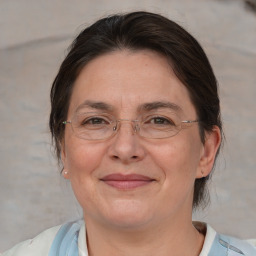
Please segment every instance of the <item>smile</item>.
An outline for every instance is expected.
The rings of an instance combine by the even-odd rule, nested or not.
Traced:
[[[134,188],[140,187],[151,184],[151,183],[156,180],[146,176],[135,174],[124,175],[122,174],[110,174],[99,180],[103,181],[106,184],[115,188],[123,190],[136,189]]]

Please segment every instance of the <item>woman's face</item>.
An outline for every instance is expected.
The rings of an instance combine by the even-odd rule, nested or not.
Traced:
[[[74,134],[71,125],[67,124],[65,130],[65,135],[62,145],[62,159],[66,173],[64,177],[69,179],[76,197],[83,209],[85,220],[115,227],[128,228],[134,228],[157,224],[163,220],[172,220],[176,218],[185,218],[190,215],[192,210],[194,179],[202,177],[202,170],[205,176],[210,172],[213,162],[208,156],[211,151],[214,159],[216,151],[216,139],[211,143],[203,145],[200,139],[198,124],[194,123],[191,127],[182,130],[175,136],[163,139],[147,139],[134,132],[132,124],[128,122],[121,122],[121,126],[116,135],[106,140],[94,141],[81,139]],[[193,120],[197,119],[195,108],[184,85],[177,79],[165,58],[151,51],[140,51],[134,52],[128,51],[118,51],[101,56],[91,61],[83,69],[75,82],[68,113],[68,120],[72,119],[75,113],[86,112],[109,113],[117,119],[128,119],[135,120],[138,116],[154,112],[161,113],[173,112],[183,120]],[[215,147],[212,151],[206,147],[215,143]]]

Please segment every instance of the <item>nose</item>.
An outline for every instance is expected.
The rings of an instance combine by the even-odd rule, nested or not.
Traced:
[[[140,139],[137,133],[136,134],[137,131],[136,124],[129,122],[119,122],[117,126],[116,134],[111,140],[111,144],[108,150],[109,150],[109,155],[113,160],[123,162],[121,163],[129,164],[130,162],[134,162],[139,161],[144,158],[145,154],[145,150],[141,143]],[[123,120],[121,121],[125,121],[127,120]]]

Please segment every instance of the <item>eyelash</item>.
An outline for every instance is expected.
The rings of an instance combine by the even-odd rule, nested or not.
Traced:
[[[159,124],[163,125],[167,124],[168,125],[174,125],[174,122],[168,118],[160,116],[153,116],[155,117],[150,117],[149,122],[151,123],[152,120],[156,121],[157,119],[161,120],[161,123]],[[165,123],[162,123],[163,122]]]
[[[97,122],[96,124],[99,124],[98,121],[99,121],[103,122],[102,121],[106,124],[111,123],[109,122],[103,118],[99,117],[91,117],[89,118],[88,118],[84,120],[83,120],[81,124],[84,125],[89,124],[93,125],[96,123],[93,123],[93,121],[97,120]],[[100,125],[101,124],[103,123],[100,123]]]

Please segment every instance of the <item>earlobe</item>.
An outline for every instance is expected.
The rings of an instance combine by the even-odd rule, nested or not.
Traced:
[[[65,179],[69,179],[69,173],[64,167],[62,173],[62,174]]]
[[[211,132],[207,132],[206,135],[205,142],[203,146],[202,154],[200,160],[197,173],[197,178],[200,178],[205,177],[209,175],[213,167],[215,161],[216,155],[220,146],[221,140],[221,133],[219,127],[215,126]]]

